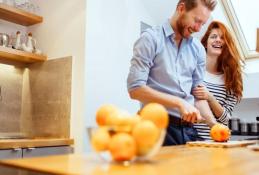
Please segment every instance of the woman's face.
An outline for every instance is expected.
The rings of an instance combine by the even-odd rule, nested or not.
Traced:
[[[222,31],[219,29],[212,29],[207,41],[207,54],[211,56],[216,56],[218,57],[222,53],[223,47],[225,43],[223,38]]]

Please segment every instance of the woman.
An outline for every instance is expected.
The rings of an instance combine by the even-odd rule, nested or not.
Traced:
[[[206,86],[200,86],[194,89],[192,93],[198,99],[207,100],[210,108],[215,117],[217,122],[227,125],[234,107],[241,100],[242,96],[243,87],[242,78],[242,64],[243,62],[236,46],[233,38],[230,33],[224,25],[220,22],[214,21],[209,26],[206,32],[201,41],[206,50],[207,54],[206,64],[205,81]],[[205,124],[194,124],[200,138],[203,139],[211,139],[209,134],[210,130],[209,126]]]

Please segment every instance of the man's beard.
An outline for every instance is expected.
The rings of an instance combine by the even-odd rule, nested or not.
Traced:
[[[181,36],[181,37],[186,38],[188,38],[189,36],[186,37],[184,34],[185,24],[184,26],[183,22],[185,18],[185,16],[183,15],[180,17],[179,18],[176,22],[176,26],[177,30]]]

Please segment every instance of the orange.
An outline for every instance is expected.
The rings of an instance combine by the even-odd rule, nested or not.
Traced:
[[[117,110],[113,112],[109,115],[107,116],[106,121],[106,125],[108,126],[112,126],[123,125],[128,122],[126,120],[125,118],[131,117],[130,116],[130,115],[127,111],[123,110],[117,108]]]
[[[133,127],[137,122],[141,120],[139,116],[137,115],[135,115],[133,116],[126,111],[122,110],[118,110],[118,111],[108,116],[108,118],[106,120],[107,126],[109,126],[117,132],[126,132],[130,133],[131,132]]]
[[[107,117],[108,119],[110,115],[111,116],[114,113],[118,111],[118,108],[115,106],[111,104],[104,104],[106,105],[102,105],[101,108],[100,106],[96,113],[96,121],[99,126],[102,126],[107,125]]]
[[[108,149],[109,141],[110,143],[111,138],[107,129],[105,128],[99,128],[92,134],[91,143],[93,148],[97,151],[104,151]]]
[[[121,132],[123,133],[116,133],[116,134],[112,136],[109,146],[109,150],[114,160],[119,161],[124,161],[133,159],[136,155],[136,143],[134,139],[130,134]]]
[[[138,154],[139,155],[144,155],[150,151],[157,141],[159,137],[160,131],[158,128],[152,121],[148,120],[141,120],[141,121],[137,123],[135,127],[133,129],[132,134],[137,144]]]
[[[154,122],[157,127],[162,129],[167,127],[169,122],[169,118],[168,113],[164,106],[160,105],[162,104],[154,103],[150,103],[146,105],[145,105],[141,111],[140,112],[140,116],[144,119],[150,120]]]
[[[140,116],[136,115],[132,116],[133,115],[127,115],[129,116],[124,116],[120,117],[120,118],[119,122],[120,121],[117,126],[116,126],[118,130],[116,131],[121,131],[128,132],[130,133],[135,125],[141,120]]]
[[[212,127],[210,131],[210,135],[214,141],[220,142],[224,142],[228,140],[229,140],[229,139],[231,135],[231,133],[228,127],[222,124],[218,124],[220,123],[216,124]]]
[[[140,115],[136,114],[134,115],[131,117],[130,116],[129,122],[132,128],[138,123],[142,120],[141,119]]]

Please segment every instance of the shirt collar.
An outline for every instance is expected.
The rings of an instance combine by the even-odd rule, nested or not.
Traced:
[[[168,37],[175,34],[175,32],[174,32],[172,27],[168,19],[163,25],[163,29],[166,37]]]
[[[163,27],[163,29],[166,37],[173,36],[174,39],[175,33],[169,21],[169,19],[162,25]],[[191,36],[187,39],[183,38],[185,40],[192,42],[193,38],[193,36]]]

